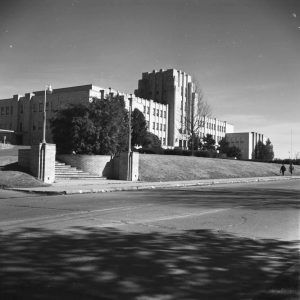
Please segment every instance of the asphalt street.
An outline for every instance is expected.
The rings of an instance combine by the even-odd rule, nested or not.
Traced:
[[[45,196],[0,190],[0,299],[199,299],[273,299],[275,293],[278,299],[298,299],[297,265],[299,258],[299,200],[300,191],[299,180],[280,182],[219,185],[208,187],[190,187],[142,191],[76,195]]]

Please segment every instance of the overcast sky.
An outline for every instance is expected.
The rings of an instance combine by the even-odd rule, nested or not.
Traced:
[[[263,133],[270,138],[274,146],[275,157],[285,158],[289,156],[292,147],[293,157],[300,154],[300,100],[300,0],[294,0],[81,0],[0,0],[0,98],[9,98],[14,94],[43,89],[46,84],[51,83],[53,88],[58,88],[92,83],[102,87],[109,87],[129,93],[133,92],[143,72],[161,69],[174,68],[182,70],[194,76],[200,82],[206,101],[211,104],[214,116],[235,125],[235,132],[252,131]]]

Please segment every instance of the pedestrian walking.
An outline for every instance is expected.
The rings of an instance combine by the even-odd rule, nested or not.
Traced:
[[[285,164],[283,164],[280,169],[280,173],[281,173],[283,177],[286,170],[286,167],[283,165]]]
[[[292,175],[292,174],[294,170],[294,165],[293,167],[292,162],[289,167],[290,174]]]

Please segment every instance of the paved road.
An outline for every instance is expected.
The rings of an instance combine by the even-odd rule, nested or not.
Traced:
[[[20,299],[20,295],[32,299],[240,299],[270,299],[274,293],[282,299],[296,299],[296,264],[299,258],[299,198],[300,192],[299,181],[229,185],[209,187],[196,187],[160,190],[65,196],[40,196],[0,190],[0,227],[2,231],[0,238],[0,299]]]

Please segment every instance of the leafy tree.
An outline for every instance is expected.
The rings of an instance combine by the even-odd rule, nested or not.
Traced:
[[[257,145],[255,146],[254,153],[254,159],[264,161],[272,161],[274,157],[273,145],[271,143],[270,139],[267,139],[266,143],[265,145],[262,141],[258,141]]]
[[[242,158],[241,157],[241,151],[238,147],[234,146],[230,146],[227,153],[225,153],[229,156],[227,157],[236,157],[238,159]]]
[[[265,148],[264,159],[267,161],[272,161],[274,159],[274,155],[273,146],[269,138],[268,138],[266,142]]]
[[[163,151],[161,147],[161,142],[159,138],[154,134],[148,131],[144,137],[142,144],[143,150],[149,151],[155,153],[162,153]]]
[[[191,136],[188,141],[188,149],[190,150],[194,149],[192,150],[200,150],[202,147],[202,143],[200,138],[197,134],[196,136]]]
[[[241,158],[241,151],[238,147],[234,146],[230,146],[228,141],[224,138],[223,138],[219,141],[219,145],[218,150],[219,150],[221,154],[225,154],[229,157],[235,157],[239,159]]]
[[[203,139],[203,148],[206,150],[215,150],[215,141],[212,136],[211,134],[207,134]]]
[[[128,113],[125,107],[124,101],[120,96],[112,97],[110,96],[105,99],[95,99],[90,103],[85,105],[83,104],[69,107],[58,112],[55,118],[51,120],[51,124],[53,139],[56,144],[59,153],[69,153],[74,152],[80,154],[108,154],[113,155],[127,149],[128,137]]]
[[[225,138],[223,138],[219,141],[218,145],[219,143],[218,150],[219,150],[221,154],[225,154],[227,155],[229,151],[230,148],[229,143]]]
[[[136,109],[135,108],[132,114],[132,136],[131,141],[132,146],[138,145],[142,145],[144,141],[144,139],[147,133],[147,124],[145,118],[143,114],[140,110]]]
[[[254,152],[254,159],[261,160],[263,160],[264,152],[264,143],[262,141],[258,141],[255,147]]]

